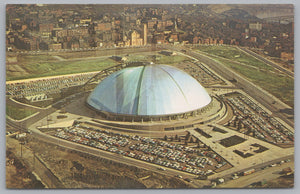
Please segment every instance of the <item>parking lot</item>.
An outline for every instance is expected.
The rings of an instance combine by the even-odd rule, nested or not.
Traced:
[[[228,95],[223,95],[223,97],[228,104],[230,105],[234,112],[235,117],[228,123],[228,126],[240,132],[254,137],[276,145],[285,147],[289,147],[293,146],[294,142],[294,134],[290,131],[275,118],[260,107],[244,95],[236,93],[234,95],[233,93]]]
[[[182,63],[179,63],[175,65],[177,67],[182,69],[197,80],[202,85],[205,87],[217,84],[221,85],[225,85],[225,82],[219,77],[215,74],[213,73],[200,62],[186,62]]]
[[[188,147],[188,146],[177,144],[151,138],[134,135],[121,134],[98,128],[87,127],[82,123],[70,127],[59,129],[55,132],[51,132],[50,134],[63,139],[86,145],[117,154],[155,164],[160,166],[159,170],[164,170],[165,167],[190,173],[196,175],[207,175],[213,174],[216,169],[220,170],[229,168],[231,166],[221,157],[212,151],[205,148]]]
[[[74,86],[82,85],[83,84],[93,76],[97,73],[83,73],[81,74],[62,76],[49,78],[35,79],[37,80],[18,82],[8,82],[6,85],[6,95],[10,97],[22,98],[25,97],[29,96],[33,97],[47,94],[51,94],[60,93],[62,88],[68,88]]]

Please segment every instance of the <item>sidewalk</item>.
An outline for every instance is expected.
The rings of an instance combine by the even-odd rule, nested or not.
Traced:
[[[193,130],[189,130],[191,134],[198,138],[201,141],[212,149],[226,160],[234,166],[232,168],[219,173],[213,175],[208,178],[212,179],[217,177],[221,177],[225,175],[230,174],[243,169],[250,168],[258,164],[261,164],[277,159],[294,154],[294,148],[288,148],[284,149],[279,147],[257,139],[240,133],[229,129],[220,125],[216,124],[212,124],[212,126],[216,126],[228,132],[224,134],[216,131],[212,131],[212,127],[196,126],[202,129],[207,133],[213,137],[210,138],[206,138]],[[261,153],[257,153],[247,158],[244,158],[233,152],[235,150],[242,150],[251,146],[249,145],[256,143],[269,149]],[[238,136],[247,140],[241,143],[227,148],[217,142],[228,137],[234,136],[234,135]]]

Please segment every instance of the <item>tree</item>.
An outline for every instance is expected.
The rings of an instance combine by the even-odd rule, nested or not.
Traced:
[[[172,140],[174,139],[172,135],[170,138],[170,141],[174,141]]]
[[[234,120],[234,125],[232,126],[236,127],[236,122],[238,121]]]
[[[243,121],[239,120],[238,125],[238,132],[242,127],[242,122]]]
[[[192,136],[190,139],[190,143],[194,143],[194,138]]]
[[[169,140],[168,139],[167,135],[165,135],[164,138],[165,141]]]
[[[175,138],[175,140],[178,140],[178,135],[176,133]]]
[[[190,132],[187,132],[187,134],[185,138],[187,140],[188,140],[190,136]]]

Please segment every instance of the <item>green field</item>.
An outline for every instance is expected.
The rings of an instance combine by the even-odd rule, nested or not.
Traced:
[[[274,68],[255,58],[251,56],[246,54],[242,51],[235,47],[223,46],[206,46],[202,45],[194,49],[207,53],[211,57],[234,70],[234,71],[247,78],[257,85],[269,92],[290,106],[294,106],[294,79],[288,76],[281,73]],[[229,60],[231,60],[238,63],[229,62]]]
[[[259,68],[268,69],[266,70],[271,70],[274,68],[257,59],[245,53],[237,48],[233,47],[225,46],[199,46],[201,47],[197,47],[197,50],[220,57],[231,60],[241,63]]]
[[[12,118],[12,119],[19,120],[23,119],[37,112],[37,111],[21,108],[18,108],[18,107],[7,104],[6,105],[6,115]]]
[[[78,53],[78,57],[73,54],[73,58],[67,58],[63,56],[55,55],[57,56],[45,55],[22,55],[18,56],[18,62],[19,66],[25,70],[25,73],[21,76],[13,74],[14,72],[7,71],[6,78],[7,81],[23,79],[51,76],[70,74],[95,71],[99,71],[112,66],[118,64],[118,62],[114,60],[109,58],[111,56],[92,58],[90,57],[86,58]],[[162,55],[155,52],[145,52],[141,54],[141,53],[126,55],[118,55],[124,57],[127,57],[128,62],[132,61],[147,62],[151,61],[158,64],[170,64],[179,63],[183,61],[189,60],[189,58],[180,55],[168,56]],[[83,53],[88,55],[88,52]]]
[[[44,62],[37,62],[27,63],[22,66],[26,71],[29,75],[14,77],[8,73],[7,73],[6,77],[7,81],[21,79],[33,78],[40,77],[51,76],[69,74],[86,72],[97,71],[104,69],[117,64],[117,62],[111,59],[107,58],[99,58],[97,59],[84,59],[72,61],[62,61]]]
[[[220,62],[224,64],[232,69],[241,75],[245,76],[249,79],[255,84],[259,86],[272,94],[287,104],[291,106],[294,106],[294,79],[291,78],[285,75],[272,71],[260,69],[256,69],[252,67],[248,67],[243,65],[239,65],[234,63],[232,63],[226,60],[216,59]]]
[[[20,55],[16,58],[18,59],[18,63],[33,63],[45,61],[52,62],[52,61],[56,62],[54,61],[59,61],[58,59],[53,56],[49,55]]]

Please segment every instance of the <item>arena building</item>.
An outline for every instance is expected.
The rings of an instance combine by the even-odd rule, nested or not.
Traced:
[[[145,65],[125,68],[112,74],[99,83],[87,99],[87,104],[109,122],[102,121],[103,123],[117,126],[141,129],[151,129],[151,126],[155,126],[155,129],[174,129],[176,128],[181,129],[188,126],[192,127],[195,121],[200,122],[204,118],[209,119],[206,113],[214,104],[219,110],[222,104],[215,99],[211,97],[198,81],[183,71],[172,66],[164,65],[149,64]],[[160,122],[156,126],[153,122]],[[173,121],[174,121],[165,123],[162,121]],[[212,112],[218,112],[216,109]],[[135,122],[134,126],[131,124]],[[188,120],[191,122],[186,122]]]

